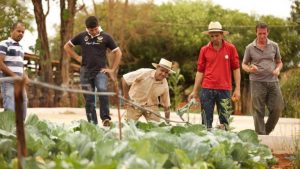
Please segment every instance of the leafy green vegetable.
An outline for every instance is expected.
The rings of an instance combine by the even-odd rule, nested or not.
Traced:
[[[96,169],[100,168],[111,169],[121,169],[125,168],[136,169],[201,169],[222,169],[227,168],[231,169],[240,168],[267,168],[275,162],[275,158],[272,155],[271,151],[268,147],[261,145],[255,132],[251,130],[244,130],[237,133],[214,129],[207,131],[205,126],[197,124],[180,125],[172,126],[165,123],[147,123],[130,121],[122,124],[122,140],[119,139],[119,128],[115,125],[109,129],[105,129],[83,120],[79,121],[74,121],[71,125],[57,124],[38,119],[36,115],[28,116],[25,126],[26,142],[28,155],[22,162],[23,168],[52,169],[68,169],[72,168],[77,169]],[[13,113],[4,114],[0,112],[0,120],[4,115],[6,119],[11,119],[6,122],[9,127],[3,127],[0,130],[0,168],[15,168],[17,164],[16,157],[16,141],[14,123]]]

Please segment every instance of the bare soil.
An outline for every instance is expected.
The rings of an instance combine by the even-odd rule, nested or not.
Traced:
[[[290,158],[291,154],[282,153],[284,154],[273,154],[277,159],[278,160],[277,164],[271,167],[271,169],[292,169],[293,165],[292,167],[293,164],[291,160],[289,160],[289,156]]]

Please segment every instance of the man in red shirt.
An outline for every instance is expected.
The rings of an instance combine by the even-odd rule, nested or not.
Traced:
[[[198,60],[197,67],[197,71],[193,90],[188,99],[197,98],[199,89],[201,88],[200,95],[199,93],[201,106],[203,110],[202,117],[202,124],[206,125],[208,129],[212,128],[214,107],[217,106],[217,110],[219,115],[220,124],[226,129],[228,125],[228,118],[224,108],[221,104],[223,99],[230,99],[230,93],[232,89],[231,74],[232,69],[235,83],[235,87],[232,98],[239,99],[240,95],[240,70],[239,57],[236,49],[234,45],[224,40],[224,36],[230,32],[222,30],[222,25],[218,22],[210,22],[207,31],[201,33],[206,34],[210,36],[210,42],[206,45],[201,48]]]

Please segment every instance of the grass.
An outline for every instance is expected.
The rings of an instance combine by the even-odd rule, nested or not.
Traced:
[[[300,169],[300,136],[299,134],[298,138],[295,139],[295,150],[293,164],[293,168],[296,169]]]

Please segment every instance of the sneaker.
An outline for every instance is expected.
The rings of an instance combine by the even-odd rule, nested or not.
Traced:
[[[109,119],[104,119],[106,120],[103,120],[102,124],[103,122],[103,126],[108,127],[112,126],[111,125],[111,123]]]

